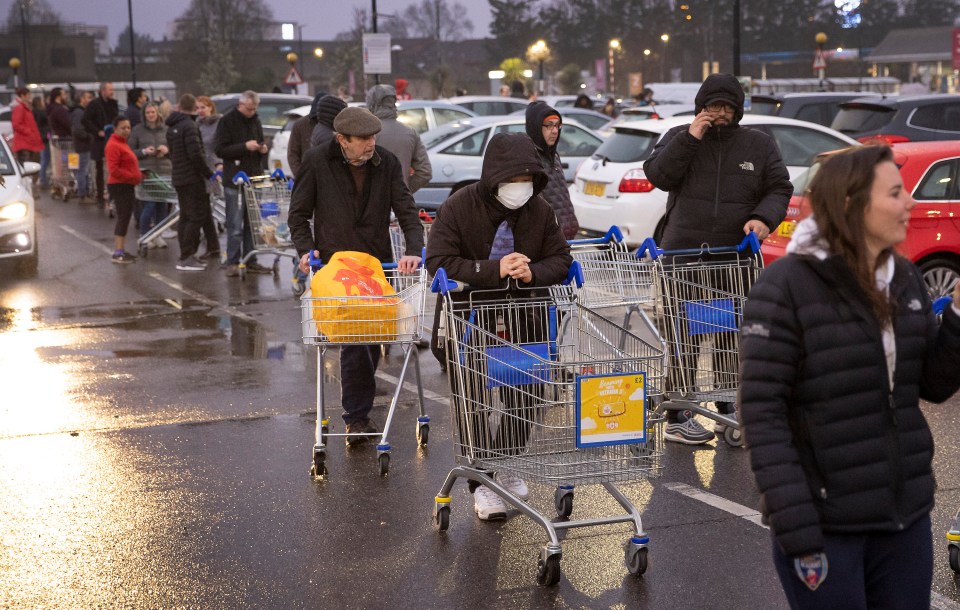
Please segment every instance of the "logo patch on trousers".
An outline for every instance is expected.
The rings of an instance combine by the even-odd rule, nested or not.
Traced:
[[[800,579],[811,591],[815,591],[826,579],[828,571],[828,564],[826,555],[821,552],[795,559],[794,564],[795,572]]]
[[[743,162],[739,165],[740,169],[744,170],[745,171],[754,171],[754,165],[750,162],[746,161],[744,162]]]

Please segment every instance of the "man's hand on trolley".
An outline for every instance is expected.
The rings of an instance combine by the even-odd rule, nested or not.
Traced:
[[[763,240],[770,234],[770,230],[763,221],[752,219],[745,224],[743,228],[745,234],[749,234],[752,230],[757,235],[758,239]]]
[[[500,278],[508,277],[528,284],[533,279],[532,272],[529,267],[530,259],[521,253],[513,252],[503,257],[500,261]]]
[[[408,255],[404,255],[397,262],[397,268],[402,273],[411,273],[415,272],[421,262],[421,258],[418,256]]]
[[[308,253],[302,256],[299,263],[299,270],[306,274],[309,274],[311,270],[310,267],[310,254]],[[314,258],[319,258],[319,252],[316,250],[313,251]]]

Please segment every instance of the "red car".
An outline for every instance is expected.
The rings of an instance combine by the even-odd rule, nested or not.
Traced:
[[[932,299],[949,293],[960,278],[960,181],[960,141],[893,143],[894,159],[900,170],[904,184],[918,204],[912,211],[907,239],[897,247],[900,253],[914,262],[920,268]],[[819,162],[794,180],[794,195],[791,199],[785,220],[762,244],[762,253],[767,264],[785,254],[786,247],[797,223],[810,214],[809,204],[803,194],[809,182],[819,167]]]

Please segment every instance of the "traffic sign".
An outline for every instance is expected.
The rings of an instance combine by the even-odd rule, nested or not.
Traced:
[[[812,67],[813,71],[824,70],[828,67],[827,66],[826,59],[822,51],[818,49],[815,54],[815,55]]]
[[[291,66],[290,70],[286,76],[283,82],[285,85],[289,85],[293,86],[303,84],[304,82],[301,75],[297,70],[295,66]]]

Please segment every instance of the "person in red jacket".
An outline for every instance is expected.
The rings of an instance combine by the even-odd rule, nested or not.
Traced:
[[[17,99],[13,106],[11,119],[14,137],[13,142],[13,151],[21,165],[28,161],[39,162],[39,155],[44,146],[32,109],[32,93],[26,88],[19,86],[16,90]],[[35,188],[39,176],[35,174],[33,178]]]
[[[126,264],[135,262],[135,256],[124,251],[126,235],[135,203],[135,186],[141,183],[142,177],[137,158],[127,142],[132,130],[129,119],[121,115],[113,121],[114,129],[105,147],[105,158],[108,170],[108,190],[116,208],[116,222],[114,234],[115,249],[111,258],[113,263]]]

